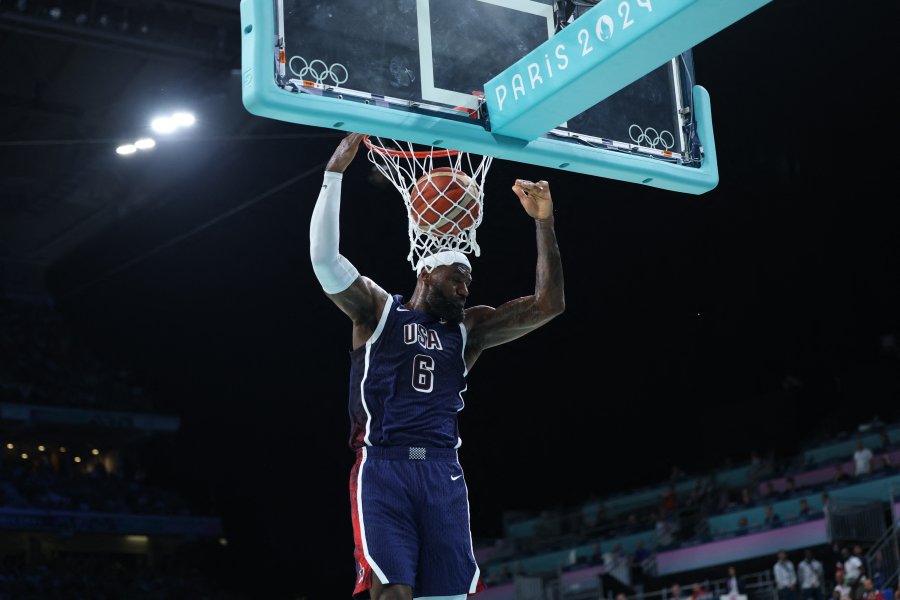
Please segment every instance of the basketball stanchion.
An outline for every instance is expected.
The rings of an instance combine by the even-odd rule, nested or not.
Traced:
[[[483,218],[484,181],[493,157],[433,147],[417,150],[412,143],[369,136],[365,140],[369,159],[400,193],[407,209],[410,251],[407,257],[413,269],[421,258],[441,251],[452,250],[480,255],[480,250],[476,238],[476,230]]]

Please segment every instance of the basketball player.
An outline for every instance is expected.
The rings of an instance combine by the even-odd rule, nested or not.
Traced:
[[[472,279],[470,261],[461,252],[442,252],[423,258],[417,266],[418,281],[410,299],[390,295],[338,253],[341,176],[355,156],[363,136],[351,133],[340,144],[327,164],[324,180],[311,220],[311,257],[314,270],[328,297],[352,320],[351,383],[350,389],[351,445],[358,455],[350,477],[351,503],[357,570],[355,597],[376,600],[460,600],[482,588],[471,540],[467,491],[457,456],[460,443],[456,414],[462,409],[466,375],[484,350],[517,339],[550,321],[564,310],[563,272],[554,230],[553,206],[548,183],[517,180],[513,188],[527,214],[536,220],[538,254],[534,295],[515,299],[496,308],[477,306],[464,309]]]

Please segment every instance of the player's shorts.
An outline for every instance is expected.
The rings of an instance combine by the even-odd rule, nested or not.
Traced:
[[[356,577],[355,597],[367,599],[373,575],[384,584],[402,584],[411,586],[416,599],[439,597],[461,598],[484,589],[472,547],[467,490],[456,450],[443,448],[387,447],[365,447],[357,450],[357,458],[350,475],[351,509],[355,543]]]

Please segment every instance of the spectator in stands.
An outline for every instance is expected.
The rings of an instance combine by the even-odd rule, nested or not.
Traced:
[[[674,543],[675,539],[675,525],[673,520],[665,519],[660,515],[657,519],[655,526],[655,529],[657,545],[661,547],[667,547]]]
[[[889,435],[886,430],[882,430],[879,435],[880,439],[880,444],[879,448],[884,451],[889,450],[892,446]]]
[[[846,481],[847,475],[843,467],[843,463],[839,463],[835,466],[835,470],[833,478],[833,483],[840,483]]]
[[[746,487],[741,490],[741,505],[748,507],[754,506],[755,502],[750,492],[749,488]]]
[[[885,565],[884,558],[882,550],[878,550],[873,555],[866,563],[866,575],[871,578],[875,587],[880,589],[884,587]]]
[[[728,568],[728,577],[726,581],[727,595],[730,600],[734,600],[737,596],[741,594],[740,585],[738,578],[736,574],[736,568],[731,564]]]
[[[793,476],[789,476],[786,480],[786,489],[784,495],[788,497],[792,497],[796,492],[796,485],[795,480]]]
[[[620,593],[615,596],[615,600],[627,600],[627,598],[626,594],[622,593]]]
[[[831,540],[831,532],[830,513],[833,507],[829,494],[823,493],[821,497],[821,510],[824,516],[826,524],[826,539]],[[837,545],[835,545],[833,549],[836,556],[838,554]]]
[[[812,511],[810,507],[806,498],[802,498],[799,502],[798,520],[804,521],[810,519],[812,516]]]
[[[635,552],[631,556],[630,560],[631,572],[631,583],[636,595],[637,600],[643,600],[645,587],[648,577],[651,573],[650,568],[650,554],[645,547],[643,542],[638,542]]]
[[[843,563],[844,559],[842,553],[840,545],[837,543],[832,543],[829,564],[826,564],[827,572],[833,573],[835,581],[839,572],[843,576],[844,567]]]
[[[677,509],[677,497],[674,485],[669,485],[666,491],[661,494],[661,510],[664,518],[668,518],[674,515]]]
[[[747,483],[749,487],[755,487],[766,470],[766,465],[756,450],[752,450],[751,453],[751,457],[750,468],[748,472]]]
[[[861,577],[863,573],[863,563],[860,557],[854,554],[851,554],[848,548],[842,548],[842,554],[844,561],[844,582],[850,589],[850,597],[856,600],[861,581]],[[861,546],[856,546],[859,550],[861,554]]]
[[[795,600],[797,581],[796,571],[792,562],[787,559],[786,552],[783,550],[778,552],[778,560],[774,566],[773,571],[777,589],[779,600]]]
[[[884,597],[881,591],[876,588],[872,579],[867,577],[862,579],[862,591],[860,595],[860,600],[884,600]]]
[[[849,600],[851,592],[851,588],[845,582],[843,570],[838,570],[835,574],[835,585],[833,593],[833,598],[836,600]]]
[[[782,523],[780,516],[774,512],[774,509],[772,505],[767,505],[765,508],[765,515],[764,522],[765,526],[771,528],[780,527]]]
[[[623,547],[621,543],[616,543],[612,551],[614,559],[617,563],[623,562],[629,559],[629,558]]]
[[[688,600],[703,600],[708,597],[708,592],[698,583],[696,582],[692,584],[692,590]]]
[[[745,516],[741,516],[738,521],[738,527],[736,531],[736,535],[746,535],[749,530],[749,526],[747,518]]]
[[[857,449],[854,453],[853,458],[855,466],[855,476],[859,477],[870,473],[871,471],[873,455],[871,451],[865,447],[863,440],[859,439],[857,442]]]
[[[591,565],[600,565],[604,563],[603,558],[600,543],[594,543],[592,547],[592,552],[589,560]]]
[[[683,596],[681,588],[678,583],[674,583],[670,589],[670,598],[674,600],[683,600]]]
[[[801,600],[821,600],[821,591],[824,580],[824,570],[821,562],[815,559],[812,550],[808,549],[804,551],[804,560],[799,563],[798,568],[798,572],[801,589]]]
[[[760,498],[768,500],[776,496],[776,491],[772,482],[773,481],[767,481],[763,486],[763,490],[760,495]]]
[[[636,513],[632,512],[627,516],[626,522],[625,529],[630,532],[635,532],[641,529],[641,527]]]

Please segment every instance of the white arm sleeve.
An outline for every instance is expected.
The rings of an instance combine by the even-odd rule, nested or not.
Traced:
[[[337,294],[347,289],[359,276],[359,272],[349,261],[339,254],[339,220],[342,173],[326,171],[323,184],[312,215],[310,226],[310,255],[314,271],[325,292],[329,294]]]

